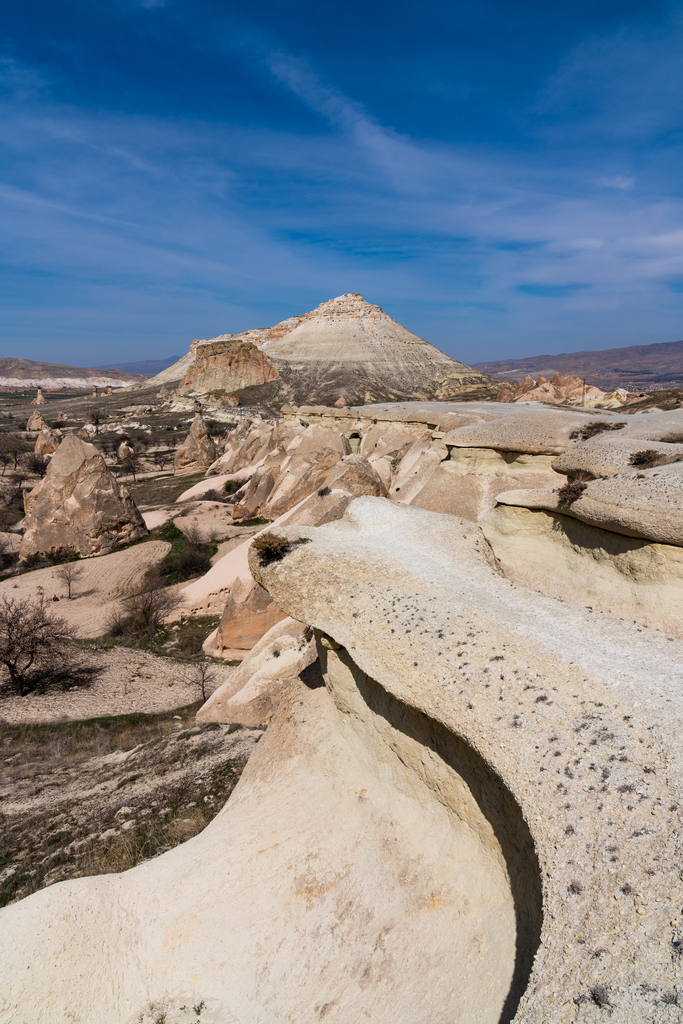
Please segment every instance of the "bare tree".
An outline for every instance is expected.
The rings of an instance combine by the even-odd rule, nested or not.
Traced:
[[[61,566],[55,571],[54,575],[67,586],[68,594],[69,601],[72,596],[72,590],[73,584],[79,580],[83,575],[84,571],[84,567],[72,562],[67,562]]]
[[[205,703],[207,699],[207,687],[214,683],[215,675],[209,662],[201,662],[195,665],[194,682],[201,692],[202,699]]]
[[[25,467],[28,472],[37,475],[41,477],[45,476],[50,460],[44,455],[37,453],[28,453],[25,458]]]
[[[33,666],[46,665],[54,666],[67,652],[69,641],[74,640],[77,631],[64,620],[52,614],[42,596],[38,599],[16,599],[3,596],[0,600],[0,664],[6,665],[13,688],[23,697],[30,689],[29,674]]]
[[[170,454],[167,452],[154,452],[151,457],[155,465],[158,466],[159,470],[162,471],[166,465],[167,465],[171,458]]]
[[[5,452],[0,452],[0,465],[2,465],[2,476],[5,476],[5,473],[8,467],[14,461],[12,456],[9,452],[3,451]]]
[[[122,462],[122,468],[124,473],[131,473],[135,482],[136,476],[140,469],[142,458],[140,453],[134,451],[129,454],[128,453]]]

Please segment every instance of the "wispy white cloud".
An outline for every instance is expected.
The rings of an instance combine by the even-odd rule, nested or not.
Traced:
[[[657,125],[674,125],[680,101],[675,89],[654,84],[644,53],[671,56],[668,40],[620,35],[587,43],[568,56],[528,117],[543,145],[506,151],[449,145],[401,135],[327,82],[300,58],[272,50],[265,58],[271,76],[322,118],[318,135],[238,128],[229,124],[86,113],[35,98],[43,80],[13,63],[6,73],[14,84],[4,104],[0,138],[5,154],[0,193],[0,221],[18,284],[11,337],[69,332],[69,324],[129,337],[132,351],[180,350],[192,338],[269,323],[344,291],[363,291],[424,336],[467,359],[499,354],[673,339],[679,335],[683,297],[673,284],[683,275],[683,211],[677,159],[658,167],[631,147],[625,154],[626,112],[635,87],[621,67],[630,67],[667,109],[656,113]],[[567,139],[599,135],[599,142],[568,156]],[[618,122],[610,134],[598,128],[613,113]],[[638,107],[642,137],[647,136],[643,104]],[[680,156],[680,141],[671,137],[666,146]],[[582,92],[582,75],[594,84]]]

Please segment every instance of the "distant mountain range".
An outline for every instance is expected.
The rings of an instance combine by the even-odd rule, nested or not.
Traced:
[[[22,390],[40,387],[46,390],[82,390],[93,386],[102,387],[120,387],[137,382],[141,378],[137,374],[120,370],[109,370],[105,372],[97,368],[83,368],[10,357],[0,358],[0,390]]]
[[[630,391],[651,391],[683,386],[683,341],[591,351],[584,351],[471,364],[478,370],[502,379],[521,381],[528,375],[536,379],[541,375],[549,379],[556,373],[567,374],[581,378],[607,391],[622,387]]]
[[[151,360],[144,360],[140,361],[115,364],[109,364],[95,368],[97,369],[106,370],[114,370],[131,373],[138,375],[153,376],[167,368],[179,360],[180,356],[174,355],[165,359]]]

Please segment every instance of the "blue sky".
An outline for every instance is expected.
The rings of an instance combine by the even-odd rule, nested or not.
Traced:
[[[683,7],[654,0],[535,2],[395,0],[394,4],[194,0],[26,0],[3,7],[0,46],[0,264],[2,354],[88,365],[185,353],[192,339],[271,324],[345,291],[358,291],[420,335],[465,361],[678,340],[683,333]]]

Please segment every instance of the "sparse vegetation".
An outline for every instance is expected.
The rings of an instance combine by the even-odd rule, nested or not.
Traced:
[[[43,599],[16,599],[3,596],[0,600],[0,663],[6,667],[12,688],[23,697],[32,687],[32,669],[41,670],[43,674],[60,661],[67,651],[69,643],[75,638],[75,629],[63,619],[53,615]]]
[[[266,532],[256,537],[252,542],[252,547],[258,554],[262,565],[267,565],[273,562],[282,560],[289,551],[291,546],[287,538],[277,536],[271,532]]]
[[[590,994],[592,1000],[599,1008],[607,1008],[612,1005],[609,996],[609,992],[606,985],[600,983],[597,984],[591,989]]]
[[[577,499],[581,497],[587,486],[586,481],[576,479],[566,483],[558,490],[558,506],[561,508],[569,508]]]
[[[5,781],[9,781],[18,799],[31,795],[30,809],[6,811],[2,818],[0,857],[4,869],[0,889],[1,907],[58,880],[125,870],[185,841],[202,830],[225,803],[240,776],[248,754],[250,731],[233,726],[197,725],[194,719],[199,702],[185,708],[156,715],[134,714],[44,725],[0,725],[0,753]],[[113,751],[131,751],[123,771],[119,764],[101,762],[103,757]],[[233,732],[243,754],[230,750]],[[59,769],[59,791],[53,789],[54,770]]]
[[[107,635],[114,637],[125,635],[130,635],[139,639],[151,639],[160,629],[163,622],[179,604],[179,597],[164,587],[155,587],[153,580],[145,589],[127,598],[111,612],[107,624]]]
[[[55,573],[56,578],[63,582],[67,588],[67,596],[71,601],[73,585],[83,576],[84,568],[73,562],[67,562],[60,567]]]
[[[317,493],[319,497],[324,497],[330,494],[332,490],[327,486],[323,486],[325,487],[320,488]]]
[[[597,421],[592,421],[574,430],[570,433],[570,439],[575,440],[587,440],[603,432],[623,429],[627,424],[622,421],[618,422],[599,420]]]

